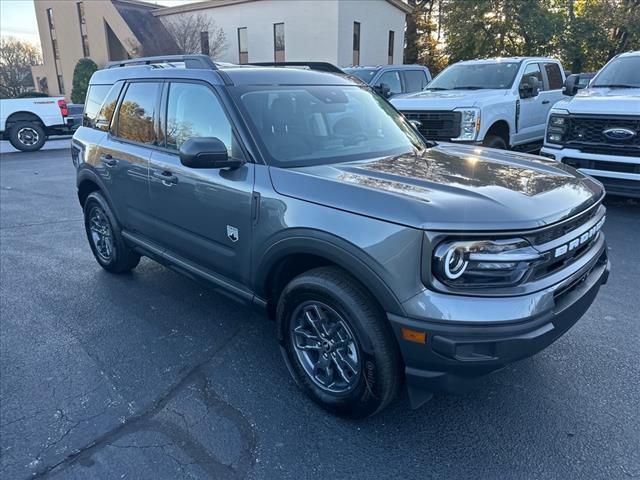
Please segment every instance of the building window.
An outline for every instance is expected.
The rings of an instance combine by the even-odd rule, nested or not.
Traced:
[[[244,64],[248,63],[248,43],[247,28],[243,27],[238,29],[238,41],[239,63]]]
[[[82,40],[83,54],[85,58],[90,56],[90,52],[89,47],[88,38],[86,34],[82,35]]]
[[[284,23],[278,23],[274,25],[274,62],[285,62],[285,38]]]
[[[54,30],[55,28],[53,13],[52,9],[50,8],[46,10],[48,21],[49,26],[50,30]]]
[[[79,19],[81,25],[85,25],[85,19],[84,2],[77,2],[77,7]]]
[[[79,2],[76,4],[81,36],[81,43],[83,50],[83,56],[86,58],[90,56],[87,32],[86,31],[86,26],[84,6],[84,2]]]
[[[52,43],[54,56],[54,59],[59,60],[60,58],[60,53],[58,45],[57,39],[52,39]]]
[[[394,48],[394,42],[395,32],[393,31],[389,31],[388,46],[388,63],[389,65],[393,64]]]
[[[360,65],[360,48],[361,28],[361,24],[358,22],[354,22],[353,31],[353,65]]]
[[[66,94],[65,93],[65,91],[63,77],[63,76],[59,74],[58,73],[57,78],[59,89],[59,93],[62,95]]]
[[[200,33],[201,53],[208,56],[210,55],[209,35],[209,32],[207,31],[203,31]]]

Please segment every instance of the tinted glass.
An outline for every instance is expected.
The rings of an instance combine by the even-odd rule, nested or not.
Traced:
[[[385,83],[390,87],[390,93],[395,94],[402,93],[402,87],[399,72],[397,71],[387,71],[389,72],[384,72],[376,83],[379,85]]]
[[[640,88],[640,56],[632,56],[628,57],[621,57],[614,60],[607,64],[599,74],[594,78],[593,83],[589,86],[595,87],[630,88]]]
[[[251,129],[261,142],[271,164],[284,167],[314,165],[374,158],[380,156],[406,153],[427,147],[402,116],[381,97],[357,86],[290,86],[274,87],[248,86],[231,89],[237,97]]]
[[[511,88],[519,67],[519,63],[511,62],[501,62],[497,63],[457,64],[448,67],[442,72],[428,85],[427,90],[471,89],[506,89]]]
[[[523,85],[529,83],[529,79],[532,77],[538,78],[541,91],[544,87],[542,77],[542,73],[538,64],[535,63],[527,65],[525,69],[521,80],[520,85]]]
[[[85,126],[94,127],[96,118],[101,107],[107,95],[111,89],[113,85],[91,85],[88,90],[84,106],[83,125]]]
[[[199,84],[177,83],[171,83],[169,91],[167,113],[166,148],[178,149],[188,139],[194,137],[217,137],[226,145],[229,152],[233,152],[232,143],[232,127],[217,97],[208,87]]]
[[[154,124],[154,116],[160,85],[156,83],[145,82],[143,83],[132,83],[128,87],[118,112],[118,127],[117,135],[122,138],[128,140],[148,144],[154,143],[156,139]]]
[[[414,92],[422,90],[426,86],[427,82],[427,77],[423,71],[415,70],[408,70],[406,71],[402,71],[402,75],[404,76],[405,88],[405,92]]]
[[[549,89],[553,90],[562,89],[563,85],[562,75],[558,64],[552,63],[546,63],[544,66],[548,78],[549,84]]]
[[[365,83],[369,84],[373,77],[375,76],[379,69],[375,68],[344,68],[343,70],[347,73],[355,76],[365,82]]]

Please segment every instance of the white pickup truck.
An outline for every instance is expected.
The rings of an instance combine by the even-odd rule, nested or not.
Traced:
[[[555,103],[564,97],[562,90],[565,76],[560,61],[549,58],[527,57],[514,57],[458,62],[446,68],[420,92],[412,94],[393,97],[390,102],[410,120],[427,139],[477,144],[495,148],[509,148],[525,151],[537,150],[542,145],[548,112]]]
[[[0,100],[0,139],[9,141],[14,148],[23,151],[35,151],[41,149],[49,136],[71,134],[79,126],[80,118],[69,114],[69,109],[63,97],[36,97],[34,98],[6,99]]]
[[[595,177],[604,184],[608,193],[640,198],[640,51],[622,53],[610,60],[590,82],[586,88],[576,92],[579,75],[571,75],[566,79],[565,89],[570,98],[557,103],[550,112],[542,155],[575,167],[587,174]]]

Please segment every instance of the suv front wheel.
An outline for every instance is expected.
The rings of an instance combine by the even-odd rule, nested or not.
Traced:
[[[130,271],[137,266],[140,260],[140,256],[129,248],[121,234],[116,219],[102,194],[98,192],[93,192],[88,196],[84,206],[84,220],[87,237],[94,256],[100,265],[106,270],[112,273],[122,273]]]
[[[358,282],[340,269],[335,267],[321,267],[302,274],[291,281],[282,292],[277,308],[278,336],[286,363],[296,383],[316,402],[329,411],[346,417],[361,418],[375,414],[393,400],[397,393],[401,380],[401,361],[397,345],[383,312],[372,299],[370,295]]]

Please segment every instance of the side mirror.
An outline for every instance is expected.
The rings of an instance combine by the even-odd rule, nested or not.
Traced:
[[[179,154],[182,165],[192,168],[211,168],[215,169],[230,168],[238,168],[245,162],[240,159],[229,158],[226,146],[222,141],[215,137],[193,137],[186,140],[179,148]]]
[[[381,95],[386,98],[389,98],[391,95],[391,90],[389,85],[385,83],[382,83],[374,87],[374,91],[375,90]]]
[[[564,85],[562,92],[563,94],[569,96],[575,96],[578,90],[578,86],[580,79],[580,74],[573,74],[568,76],[565,80]]]
[[[527,82],[522,83],[519,89],[520,97],[523,99],[535,97],[539,94],[540,88],[540,80],[536,77],[532,76],[527,79]]]

